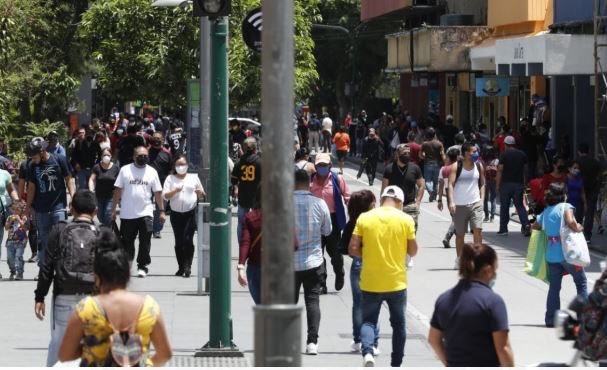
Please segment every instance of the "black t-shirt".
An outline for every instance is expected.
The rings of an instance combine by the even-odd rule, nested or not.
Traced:
[[[45,212],[54,211],[62,209],[67,205],[65,177],[71,176],[66,157],[50,154],[48,161],[37,164],[31,161],[28,163],[27,179],[35,184],[35,194],[32,206],[36,212]]]
[[[162,185],[163,185],[171,170],[171,156],[169,152],[165,149],[149,149],[149,165],[153,168],[158,172],[159,179]]]
[[[29,163],[32,161],[30,160],[32,159],[22,160],[19,166],[19,173],[18,178],[20,179],[27,180],[28,176],[27,171],[28,173],[28,169]]]
[[[118,143],[119,155],[120,166],[123,167],[134,162],[133,155],[134,157],[134,149],[139,146],[145,146],[145,140],[142,136],[138,135],[133,136],[129,135],[128,136],[120,138]]]
[[[174,132],[169,135],[167,139],[171,153],[173,157],[177,156],[177,155],[185,153],[186,147],[186,133],[182,132]]]
[[[588,196],[588,193],[593,193],[599,190],[601,174],[602,169],[600,162],[593,158],[588,156],[582,157],[580,156],[578,159],[580,166],[580,171],[584,184],[584,189]]]
[[[93,172],[96,176],[95,193],[98,199],[107,199],[112,198],[113,194],[115,180],[117,179],[120,169],[117,165],[114,165],[110,168],[106,170],[99,163],[93,167]]]
[[[526,154],[522,151],[514,148],[510,148],[500,155],[499,160],[499,165],[503,165],[503,170],[501,179],[502,183],[513,183],[522,184],[524,181],[524,173],[523,169],[524,165],[528,163],[528,158]]]
[[[498,331],[509,331],[507,311],[503,299],[487,286],[477,281],[461,280],[456,286],[442,294],[435,303],[435,309],[431,321],[431,326],[441,331],[444,337],[447,366],[454,367],[499,367],[500,363],[496,352],[492,334]]]
[[[259,186],[261,179],[261,157],[257,154],[245,154],[234,167],[232,175],[232,182],[238,185],[238,201],[240,207],[247,208],[252,208],[254,204],[258,186]]]
[[[391,166],[386,166],[383,178],[389,180],[389,185],[395,185],[400,187],[403,191],[405,198],[404,205],[408,205],[416,201],[416,181],[423,177],[420,167],[413,163],[409,163],[405,168],[400,168],[396,162]]]

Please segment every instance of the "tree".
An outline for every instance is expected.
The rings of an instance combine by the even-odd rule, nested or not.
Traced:
[[[98,83],[106,94],[122,100],[132,100],[141,99],[175,109],[183,108],[186,103],[186,84],[188,79],[198,76],[198,42],[199,38],[198,19],[191,16],[191,8],[151,8],[149,0],[107,0],[97,2],[84,14],[80,35],[83,44],[89,45]],[[229,64],[231,108],[237,110],[260,102],[261,84],[260,55],[247,49],[240,33],[241,22],[249,11],[260,4],[260,0],[241,0],[234,3],[230,21]],[[313,54],[314,44],[309,35],[313,17],[317,12],[318,0],[297,0],[295,17],[296,72],[295,93],[299,98],[311,96],[313,84],[317,77]]]

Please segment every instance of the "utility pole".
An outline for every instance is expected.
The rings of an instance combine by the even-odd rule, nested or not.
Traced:
[[[262,304],[254,308],[255,316],[255,367],[274,367],[301,366],[301,307],[294,304],[295,298],[293,243],[295,234],[294,203],[293,193],[294,185],[294,173],[292,161],[292,118],[294,106],[294,0],[262,0],[263,19],[262,42],[262,120],[269,128],[264,130],[263,151],[264,158],[271,158],[272,162],[262,166],[262,229],[265,236],[262,240]]]
[[[201,144],[200,153],[201,160],[199,166],[199,177],[205,190],[209,194],[208,190],[210,190],[209,185],[210,159],[210,101],[211,96],[210,87],[211,66],[210,65],[210,23],[208,17],[200,17],[200,77],[199,81],[200,85],[200,105],[199,116],[201,132],[200,133]]]

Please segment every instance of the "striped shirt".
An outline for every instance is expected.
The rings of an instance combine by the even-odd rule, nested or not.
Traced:
[[[295,209],[295,219],[296,233],[299,244],[299,248],[295,253],[295,271],[304,271],[316,268],[323,263],[323,255],[321,243],[321,235],[327,236],[330,235],[332,230],[330,213],[325,201],[316,197],[309,191],[294,191]]]

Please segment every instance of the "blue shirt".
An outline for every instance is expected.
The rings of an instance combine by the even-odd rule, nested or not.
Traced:
[[[295,271],[305,271],[319,267],[323,262],[323,254],[321,240],[321,236],[326,236],[330,235],[332,230],[331,217],[328,207],[322,199],[316,197],[309,191],[294,191],[295,211],[295,224],[299,247],[295,253]]]
[[[66,195],[66,186],[65,177],[72,176],[65,156],[57,156],[50,154],[48,161],[37,164],[31,161],[28,164],[27,179],[35,184],[35,194],[32,206],[36,212],[47,212],[59,210],[65,208],[67,204]]]
[[[537,218],[537,223],[541,225],[546,234],[549,239],[547,245],[546,260],[550,263],[559,263],[565,261],[560,238],[561,219],[566,209],[574,209],[573,205],[566,203],[561,203],[556,205],[547,207]],[[550,240],[552,238],[557,238],[553,240]]]
[[[47,152],[49,152],[51,154],[57,154],[55,155],[66,157],[66,152],[65,148],[62,147],[61,144],[57,143],[55,147],[56,148],[53,148],[47,147]]]
[[[568,202],[576,208],[582,207],[582,193],[584,186],[584,184],[581,176],[578,176],[574,178],[568,178],[567,183],[567,187],[568,191],[567,198]]]

